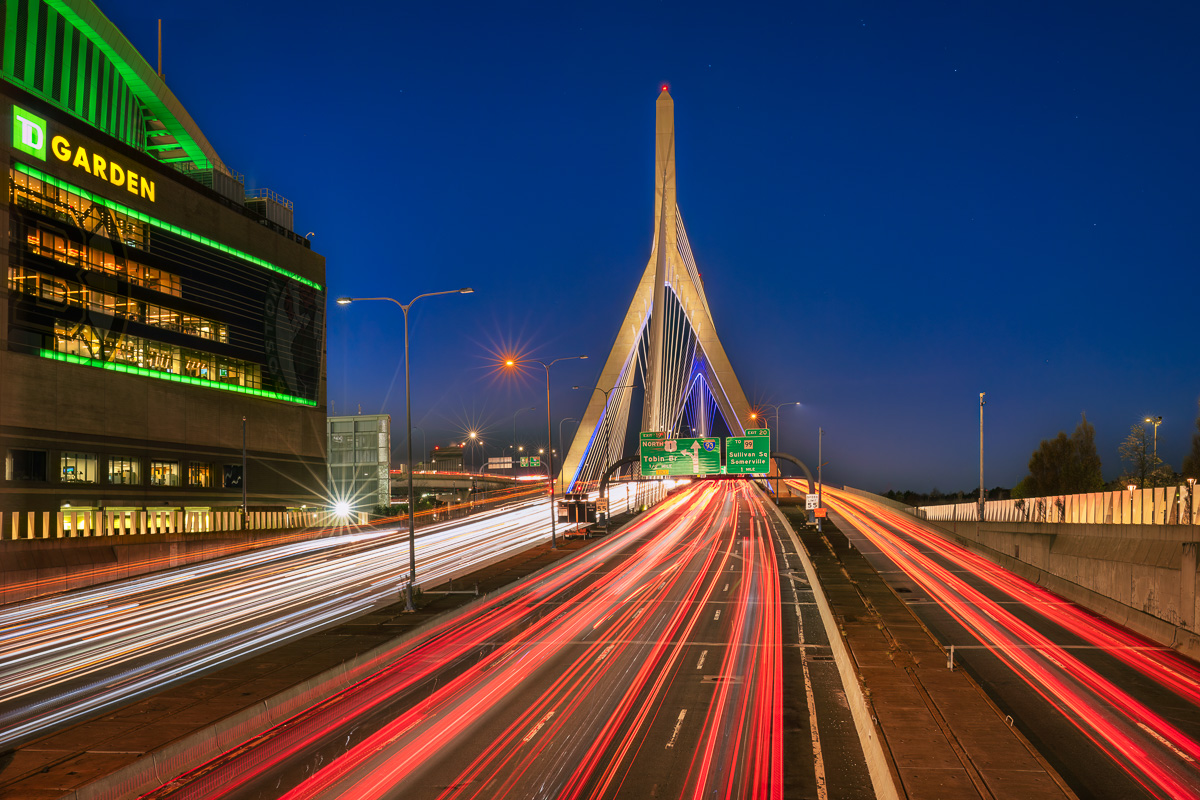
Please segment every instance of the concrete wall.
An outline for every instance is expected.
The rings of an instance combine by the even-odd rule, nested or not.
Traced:
[[[1200,658],[1197,553],[1200,528],[1192,525],[999,523],[970,521],[929,523],[931,529],[1027,579],[1191,657]]]
[[[929,529],[1020,576],[1151,639],[1200,660],[1200,579],[1197,568],[1200,549],[1200,525],[1189,524],[1187,485],[1173,487],[1121,492],[1103,492],[1043,499],[1049,514],[1077,522],[1052,522],[997,521],[997,517],[1015,516],[1022,520],[1025,509],[1037,509],[1036,499],[1026,500],[1022,509],[1013,501],[989,502],[985,522],[976,521],[977,506],[973,503],[911,508],[871,493],[846,487],[845,491],[897,508],[925,520]],[[1127,520],[1123,523],[1105,522],[1105,517]],[[1181,490],[1185,502],[1178,503]]]

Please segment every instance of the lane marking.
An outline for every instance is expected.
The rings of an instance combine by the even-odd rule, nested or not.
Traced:
[[[552,710],[543,717],[524,738],[523,741],[526,743],[530,742],[534,737],[551,718],[556,712]]]
[[[728,583],[726,584],[725,585],[723,591],[728,591],[730,585]]]
[[[1176,756],[1188,762],[1194,762],[1193,758],[1180,750],[1167,740],[1142,722],[1138,722],[1138,727],[1142,729],[1158,741],[1176,754]]]
[[[597,663],[598,663],[606,659],[607,657],[617,644],[614,643],[609,645],[608,645],[596,659]]]
[[[697,670],[701,669],[706,659],[708,651],[704,650],[701,654],[697,663],[696,668]]]
[[[794,575],[787,575],[793,596],[792,603],[795,609],[798,640],[801,646],[801,664],[808,710],[810,734],[813,751],[815,778],[818,800],[828,800],[829,795],[827,786],[823,756],[819,734],[818,722],[815,699],[809,667],[809,655],[806,646],[803,619],[800,609],[799,592]],[[806,581],[804,591],[812,592]],[[821,647],[830,647],[827,643]]]
[[[715,614],[714,618],[714,622],[720,619],[721,611],[722,610],[718,609]]]
[[[682,724],[687,713],[687,709],[685,708],[680,710],[672,735],[666,745],[664,749],[671,749],[673,748],[679,734]]]

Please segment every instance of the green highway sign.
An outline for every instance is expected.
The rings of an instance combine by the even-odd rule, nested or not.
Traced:
[[[540,457],[529,457],[529,467],[540,467]]]
[[[668,438],[667,434],[660,432],[641,432],[640,437],[641,476],[688,476],[717,474],[721,472],[720,440],[716,438]]]
[[[743,436],[726,438],[726,474],[767,474],[770,470],[770,429],[747,429]]]

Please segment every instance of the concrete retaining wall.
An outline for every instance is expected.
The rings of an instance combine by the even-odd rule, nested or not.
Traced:
[[[1172,647],[1192,658],[1200,659],[1197,553],[1200,530],[1190,525],[1156,525],[926,522],[927,527],[1015,573],[1164,645]]]

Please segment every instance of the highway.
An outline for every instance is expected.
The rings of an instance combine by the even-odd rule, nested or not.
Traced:
[[[376,673],[146,796],[150,798],[261,797],[311,798],[674,797],[782,798],[782,696],[779,576],[774,544],[760,492],[742,482],[703,482],[684,489],[612,536],[404,642]]]
[[[395,601],[409,570],[407,531],[393,528],[297,542],[29,602],[0,609],[0,751],[262,651]],[[419,529],[417,539],[418,585],[426,587],[549,540],[549,506],[543,499]],[[614,508],[619,511],[624,501],[622,486],[613,490]]]
[[[1200,670],[1195,663],[1083,609],[930,532],[928,527],[905,513],[826,486],[823,496],[837,524],[944,645],[955,645],[955,662],[971,674],[1082,798],[1200,798]]]

